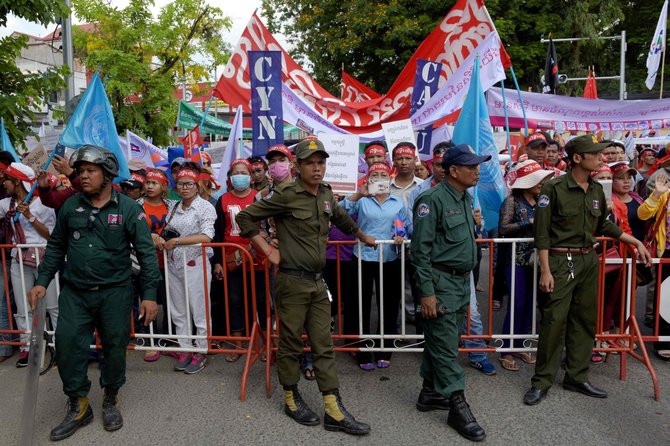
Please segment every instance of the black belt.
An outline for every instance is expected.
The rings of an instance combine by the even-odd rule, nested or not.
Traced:
[[[590,246],[592,247],[576,248],[550,248],[549,251],[553,253],[568,253],[583,254],[587,254],[594,250],[594,246]]]
[[[297,278],[315,281],[321,280],[323,277],[323,273],[321,272],[316,273],[302,270],[286,268],[280,268],[278,272]]]
[[[438,270],[452,275],[459,276],[467,276],[472,272],[470,271],[461,271],[451,268],[442,265],[437,263],[432,263],[432,267]]]
[[[87,287],[77,286],[70,282],[67,282],[67,285],[80,291],[97,291],[102,290],[129,285],[131,283],[130,279],[116,283],[112,284],[106,284],[95,286]]]

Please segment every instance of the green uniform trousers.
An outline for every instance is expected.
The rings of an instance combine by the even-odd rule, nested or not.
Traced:
[[[88,355],[95,327],[98,331],[104,352],[104,360],[101,371],[100,384],[102,388],[118,389],[125,383],[126,351],[130,337],[130,326],[133,290],[132,285],[128,284],[96,290],[80,290],[67,285],[62,289],[59,298],[60,317],[55,336],[55,341],[59,374],[63,383],[64,393],[71,397],[85,397],[88,393],[92,384],[87,377]]]
[[[561,361],[564,345],[566,352],[565,382],[579,384],[588,382],[588,372],[595,334],[597,317],[598,261],[597,254],[592,250],[589,254],[571,254],[573,264],[574,278],[570,277],[567,254],[563,253],[549,253],[549,264],[554,280],[554,292],[548,294],[540,329],[535,373],[532,379],[532,386],[538,389],[545,390],[552,386]]]
[[[339,382],[335,368],[335,355],[330,331],[331,315],[331,304],[327,295],[326,286],[323,279],[313,280],[298,278],[280,272],[277,277],[275,289],[276,302],[280,325],[279,342],[277,357],[277,370],[280,383],[284,386],[294,386],[300,381],[300,357],[303,351],[304,345],[301,337],[305,329],[310,339],[315,375],[320,391],[324,392],[339,389]]]
[[[470,300],[470,274],[462,275],[456,275],[432,269],[434,287],[437,300],[448,308],[446,314],[433,319],[423,319],[422,324],[424,332],[425,343],[420,372],[425,381],[443,396],[448,397],[455,391],[464,390],[465,386],[465,374],[457,360],[460,332],[464,322]]]

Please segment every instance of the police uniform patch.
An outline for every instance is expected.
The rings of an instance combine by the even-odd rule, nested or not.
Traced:
[[[550,201],[548,196],[546,195],[541,195],[538,197],[537,204],[540,207],[544,207],[548,206]]]
[[[80,206],[80,207],[75,209],[75,211],[80,213],[83,212],[84,212],[84,208]]]
[[[312,150],[316,150],[318,148],[318,144],[314,141],[310,141],[310,143],[308,145],[308,149]]]
[[[430,214],[430,209],[428,205],[424,203],[423,203],[419,205],[417,209],[417,215],[420,217],[425,217]]]
[[[596,210],[600,209],[599,208],[599,200],[593,200],[593,208]]]
[[[325,200],[324,203],[324,210],[326,213],[330,213],[331,211],[331,202],[329,200]]]
[[[122,214],[109,214],[107,220],[108,225],[121,225],[123,219]]]
[[[146,219],[146,214],[143,212],[138,215],[138,220],[142,220]]]
[[[75,240],[79,240],[80,239],[80,235],[79,231],[76,231],[76,229],[73,233],[73,237]]]

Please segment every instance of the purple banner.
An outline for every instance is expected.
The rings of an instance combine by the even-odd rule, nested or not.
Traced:
[[[258,156],[265,155],[269,147],[278,144],[283,144],[282,76],[281,71],[281,51],[249,51],[252,119],[253,155]]]

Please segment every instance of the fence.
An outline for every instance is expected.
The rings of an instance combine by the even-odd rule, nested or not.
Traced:
[[[184,256],[179,266],[165,252],[165,300],[163,304],[164,316],[167,320],[165,334],[153,322],[146,332],[136,331],[134,322],[128,349],[142,351],[181,352],[241,355],[245,361],[240,384],[240,398],[244,401],[249,373],[254,363],[266,356],[265,373],[266,394],[271,394],[271,367],[276,349],[279,325],[273,317],[272,290],[271,285],[275,269],[267,265],[261,270],[255,270],[253,256],[239,244],[196,244],[201,250],[201,260],[202,276],[187,273],[192,266]],[[594,351],[610,354],[619,353],[621,380],[626,379],[626,365],[628,355],[644,364],[650,374],[656,399],[660,398],[660,388],[644,343],[652,341],[670,341],[670,336],[659,336],[659,328],[662,268],[670,259],[654,259],[658,266],[655,313],[656,324],[652,335],[642,336],[635,316],[636,300],[636,270],[635,265],[624,246],[618,259],[601,254],[598,281],[598,304],[597,341],[605,343],[596,347]],[[348,311],[343,305],[343,284],[350,284],[350,277],[342,277],[342,270],[350,271],[353,265],[342,259],[342,249],[356,242],[331,242],[336,248],[336,259],[327,267],[332,269],[336,282],[333,340],[338,352],[422,352],[423,335],[412,332],[403,308],[400,312],[398,330],[386,330],[382,321],[385,313],[384,265],[381,248],[379,250],[378,333],[364,331],[364,319],[371,314],[363,314],[362,281],[357,281],[358,331],[345,333]],[[504,333],[494,330],[492,306],[493,293],[494,248],[507,244],[511,245],[510,262],[515,265],[517,244],[532,241],[532,239],[487,239],[478,241],[490,254],[488,258],[488,293],[483,305],[487,315],[482,333],[473,333],[469,309],[465,331],[461,337],[462,341],[478,341],[479,345],[459,348],[464,352],[534,352],[537,339],[537,311],[532,311],[531,333],[514,333],[515,311],[510,311],[510,332]],[[614,272],[621,280],[620,294],[621,304],[615,319],[618,330],[610,334],[604,325],[603,314],[606,299],[605,278]],[[226,250],[239,250],[242,260],[237,271],[228,271],[227,262],[223,262],[222,282],[203,280],[209,274],[206,248],[219,249],[224,259]],[[0,335],[26,335],[30,326],[29,313],[14,315],[9,311],[8,326],[0,328]],[[239,289],[233,286],[233,280],[242,284],[244,329],[239,333],[231,329],[231,310],[233,297],[239,300]],[[10,309],[12,305],[8,267],[12,245],[1,245],[5,290],[3,302]],[[175,299],[182,298],[185,309],[186,330],[178,334],[173,328]],[[198,299],[201,293],[204,299],[205,330],[199,329],[191,312],[194,296]],[[401,300],[403,307],[408,251],[399,247]],[[512,268],[510,279],[509,308],[515,308],[517,281],[516,269]],[[12,268],[20,268],[21,289],[26,290],[25,267],[19,253],[19,262],[14,262]],[[0,339],[0,344],[25,345],[25,339]],[[264,294],[265,317],[259,318],[258,296]],[[14,299],[23,299],[24,308],[28,308],[25,291],[17,293],[15,284]],[[538,289],[533,285],[532,292],[532,308],[537,309]],[[505,340],[522,340],[521,346],[502,346]],[[538,268],[536,263],[532,268],[532,283],[537,284]],[[25,323],[26,330],[17,329],[13,316]],[[361,275],[362,262],[353,260],[359,279]],[[601,239],[604,254],[611,240]],[[217,317],[212,320],[212,311],[218,306]],[[393,241],[377,241],[381,247]],[[177,344],[179,339],[188,342],[187,346]],[[56,290],[60,293],[60,283],[56,277]],[[358,256],[360,260],[361,246],[357,244]],[[38,245],[19,245],[33,249]],[[183,285],[183,293],[174,287]],[[101,348],[98,341],[91,347]]]

